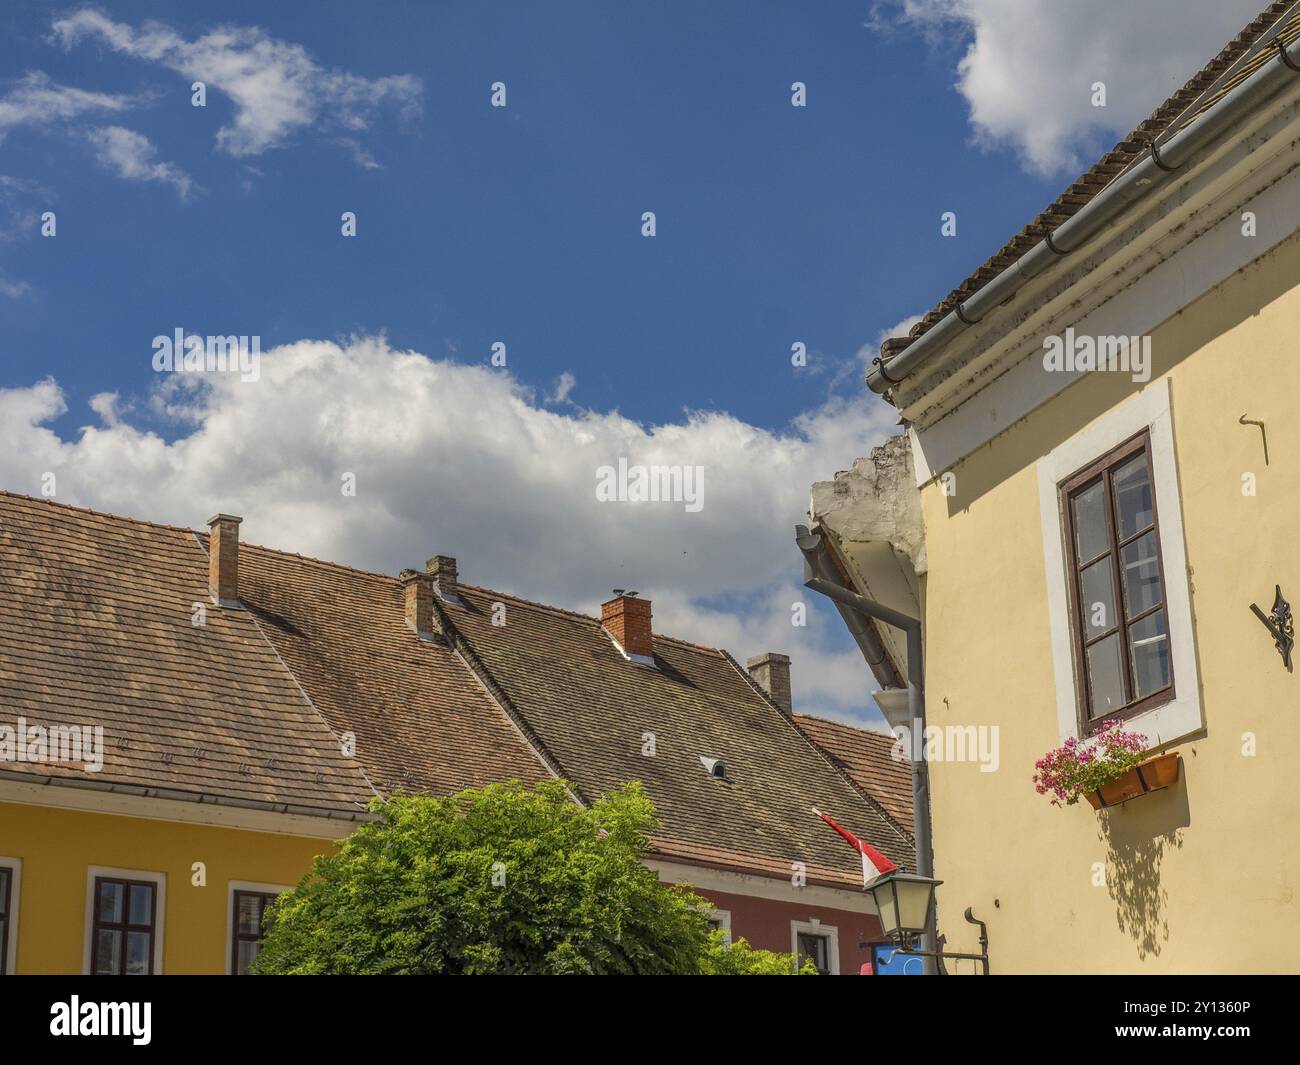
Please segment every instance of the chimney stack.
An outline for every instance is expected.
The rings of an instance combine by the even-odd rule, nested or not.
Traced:
[[[457,561],[454,557],[438,555],[426,560],[426,572],[432,579],[441,598],[446,601],[459,602]]]
[[[614,598],[602,604],[602,625],[631,660],[653,665],[653,649],[651,627],[651,600],[636,598],[637,593],[616,589]]]
[[[241,517],[224,514],[217,514],[208,520],[209,533],[209,589],[218,606],[239,606],[238,580],[239,526],[242,521]]]
[[[429,575],[412,569],[404,569],[399,576],[403,591],[405,623],[423,640],[433,640],[439,633],[438,627],[435,621],[432,598],[433,594]]]
[[[786,715],[792,715],[792,703],[790,661],[789,655],[773,652],[766,652],[749,658],[746,663],[747,670],[757,685],[762,688]]]

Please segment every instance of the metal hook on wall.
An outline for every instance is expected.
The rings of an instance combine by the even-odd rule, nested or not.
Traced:
[[[1265,425],[1263,421],[1250,419],[1244,414],[1239,419],[1239,424],[1256,426],[1260,429],[1263,445],[1266,467],[1269,463],[1269,460]]]

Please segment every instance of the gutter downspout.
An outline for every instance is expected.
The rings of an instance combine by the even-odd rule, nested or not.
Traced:
[[[1200,152],[1228,132],[1231,127],[1287,85],[1300,70],[1300,39],[1288,47],[1276,37],[1277,60],[1266,64],[1160,146],[1153,139],[1147,157],[1133,165],[1060,226],[891,359],[876,357],[867,375],[867,385],[874,393],[885,393],[938,354],[953,337],[981,321],[996,308],[1012,299],[1027,281],[1057,265],[1058,260],[1081,247],[1153,191],[1165,185]]]
[[[903,630],[906,635],[909,715],[915,734],[912,750],[911,766],[917,874],[933,879],[933,858],[928,775],[924,739],[926,725],[925,720],[923,646],[920,620],[864,597],[837,583],[817,575],[823,546],[820,535],[811,533],[806,526],[798,525],[796,529],[796,543],[805,560],[804,585],[857,613]],[[937,951],[936,915],[932,912],[922,940],[922,951]],[[936,975],[935,958],[924,957],[924,975]]]

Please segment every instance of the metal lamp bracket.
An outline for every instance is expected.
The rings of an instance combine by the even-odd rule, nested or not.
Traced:
[[[1292,671],[1292,652],[1295,643],[1294,624],[1291,607],[1280,591],[1280,585],[1275,585],[1275,598],[1271,613],[1266,615],[1256,604],[1252,603],[1250,609],[1267,629],[1274,640],[1275,648],[1281,656],[1288,672]]]

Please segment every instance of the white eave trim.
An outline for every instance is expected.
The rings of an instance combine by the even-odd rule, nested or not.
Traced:
[[[1074,270],[1028,284],[1010,308],[993,314],[988,324],[974,326],[937,359],[931,373],[918,373],[917,388],[899,388],[901,411],[910,428],[917,485],[924,485],[1068,387],[1080,374],[1042,370],[1043,339],[1073,326],[1077,335],[1150,335],[1160,324],[1295,233],[1300,226],[1300,150],[1300,85],[1282,95],[1259,121],[1213,153],[1136,218],[1116,226],[1070,257],[1079,259]],[[1243,237],[1241,213],[1248,209],[1256,214],[1256,237]]]

